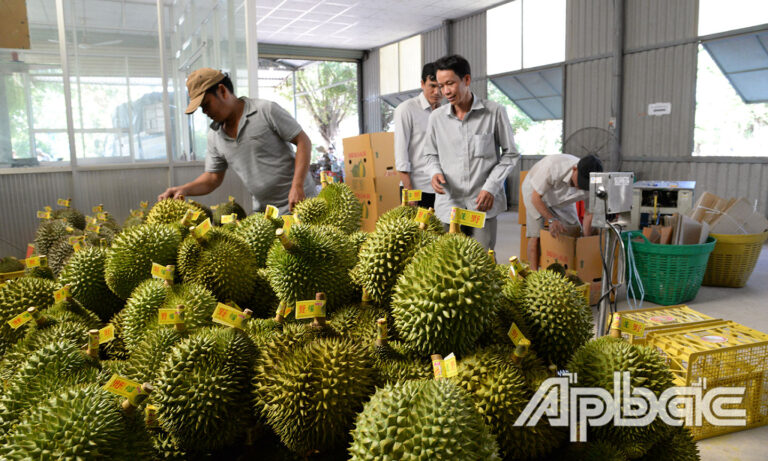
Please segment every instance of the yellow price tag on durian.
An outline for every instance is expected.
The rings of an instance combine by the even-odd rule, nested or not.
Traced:
[[[46,206],[48,205],[44,206],[44,210],[48,212],[52,212],[53,211],[51,206]]]
[[[151,275],[155,278],[163,280],[167,280],[172,281],[174,278],[174,273],[175,269],[172,265],[166,266],[153,262],[151,269]]]
[[[212,318],[213,322],[228,326],[235,328],[242,329],[244,323],[247,318],[245,314],[239,310],[221,303],[218,303],[214,311]]]
[[[415,190],[403,189],[402,193],[402,197],[403,201],[407,202],[416,201],[420,201],[422,198],[422,190]]]
[[[13,330],[17,329],[29,321],[33,319],[32,315],[26,311],[21,314],[13,318],[7,322]]]
[[[486,213],[482,212],[463,209],[457,207],[453,207],[451,212],[450,221],[452,223],[458,223],[458,224],[476,228],[483,228],[485,223]]]
[[[230,195],[228,197],[228,201],[231,202],[235,202],[235,197]]]
[[[67,199],[63,199],[59,198],[57,201],[57,205],[60,206],[69,208],[70,206],[71,201]]]
[[[433,213],[431,212],[427,209],[419,207],[417,210],[417,213],[414,219],[416,222],[426,224],[429,222],[429,218]]]
[[[182,322],[181,317],[177,309],[173,308],[162,308],[158,310],[158,324],[163,325],[174,325]]]
[[[49,211],[37,211],[36,216],[37,214],[37,218],[42,219],[51,219],[51,212]]]
[[[33,256],[25,260],[25,264],[27,268],[42,267],[47,267],[48,265],[46,256]]]
[[[264,216],[268,219],[275,219],[279,217],[279,211],[276,207],[271,205],[267,205],[265,209]]]
[[[103,205],[96,205],[98,206],[93,206],[91,211],[93,212],[91,213],[99,213],[103,211]]]
[[[194,232],[195,236],[199,238],[203,237],[211,230],[212,226],[210,219],[211,218],[207,218],[207,219],[194,228]]]
[[[326,317],[325,300],[307,300],[305,301],[298,301],[296,304],[296,319],[302,319],[320,317]]]
[[[103,387],[103,389],[114,394],[122,396],[128,399],[132,404],[136,404],[136,398],[143,393],[141,386],[138,382],[133,381],[113,373],[113,375]]]
[[[102,344],[111,341],[115,339],[115,327],[111,324],[109,324],[103,328],[99,330],[99,344]]]
[[[444,360],[440,359],[442,360],[433,360],[432,363],[433,367],[433,371],[435,379],[444,378],[445,376],[444,364]]]
[[[515,346],[519,345],[521,341],[527,340],[521,331],[514,322],[508,331],[508,335],[514,344]]]
[[[86,225],[86,230],[95,233],[99,233],[101,229],[101,226],[96,224],[92,224],[92,223]]]
[[[108,217],[106,212],[98,212],[96,216],[97,220],[102,221],[108,221]]]
[[[65,300],[69,297],[71,297],[71,294],[70,285],[64,285],[62,288],[54,292],[54,298],[56,303],[58,303]]]
[[[79,240],[72,244],[73,249],[75,252],[79,252],[83,250],[85,247],[83,242]]]
[[[445,373],[445,377],[448,378],[455,376],[458,374],[457,368],[457,364],[455,356],[452,352],[449,355],[445,357],[443,361],[443,365]]]
[[[236,212],[231,214],[222,216],[221,218],[221,222],[222,224],[226,224],[235,223],[237,220],[237,216]]]

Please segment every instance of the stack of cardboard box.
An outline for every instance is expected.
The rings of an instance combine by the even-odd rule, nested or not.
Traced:
[[[745,198],[734,198],[726,199],[705,191],[689,214],[689,216],[694,220],[707,225],[710,233],[719,234],[757,234],[768,230],[768,219]]]
[[[362,230],[370,232],[374,230],[377,219],[384,213],[400,204],[399,183],[400,181],[394,166],[394,133],[381,132],[383,133],[371,133],[343,139],[345,171],[345,180],[363,205]]]

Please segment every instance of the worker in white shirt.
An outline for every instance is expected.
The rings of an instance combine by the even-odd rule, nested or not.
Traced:
[[[590,173],[603,171],[601,162],[595,155],[589,155],[580,159],[570,154],[555,154],[545,156],[530,169],[522,184],[522,196],[526,209],[527,235],[528,239],[527,256],[531,269],[537,270],[539,261],[539,234],[546,225],[555,239],[568,228],[581,227],[576,208],[576,202],[588,199]],[[592,234],[592,215],[588,212],[584,218],[583,235],[588,236]]]
[[[434,63],[427,63],[422,67],[421,83],[422,93],[399,104],[394,113],[395,131],[395,167],[399,174],[403,188],[410,190],[422,190],[422,201],[409,203],[415,205],[426,208],[434,207],[435,195],[431,185],[431,179],[427,167],[427,162],[422,152],[429,116],[441,104],[442,96],[436,77],[436,69]]]

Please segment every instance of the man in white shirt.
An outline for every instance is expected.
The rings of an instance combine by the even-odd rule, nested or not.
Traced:
[[[434,206],[435,196],[434,191],[431,186],[431,178],[427,169],[427,162],[422,152],[429,116],[432,112],[440,106],[442,95],[436,79],[434,63],[428,63],[423,66],[421,78],[421,84],[422,92],[417,96],[402,102],[396,109],[394,113],[395,131],[395,166],[399,174],[404,189],[422,191],[422,199],[418,202],[409,203],[427,208]]]
[[[570,154],[553,154],[546,156],[534,165],[527,174],[522,185],[522,196],[526,209],[526,234],[528,238],[527,257],[532,270],[537,270],[539,261],[539,237],[541,229],[547,225],[551,234],[556,238],[569,227],[580,227],[576,206],[577,201],[588,199],[589,181],[590,173],[603,171],[601,160],[592,154],[580,159]],[[592,235],[592,215],[587,213],[584,218],[584,236]]]

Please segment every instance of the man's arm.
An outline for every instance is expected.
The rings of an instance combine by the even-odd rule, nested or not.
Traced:
[[[584,226],[584,236],[588,236],[592,235],[594,228],[593,230],[592,224],[593,218],[593,214],[586,212],[588,213],[585,213],[583,222]]]
[[[427,169],[431,178],[431,184],[434,191],[438,194],[445,194],[445,190],[443,186],[446,182],[440,163],[437,146],[436,131],[433,125],[436,115],[439,111],[433,111],[429,118],[425,139],[423,146],[423,154],[427,162]]]
[[[225,171],[219,172],[204,172],[194,180],[181,186],[170,187],[164,192],[158,196],[158,201],[168,198],[178,198],[181,196],[194,196],[205,195],[211,192],[220,186],[225,176]]]
[[[519,160],[520,155],[515,144],[512,129],[508,119],[506,111],[503,107],[499,107],[496,113],[495,128],[495,140],[501,149],[501,155],[498,163],[491,171],[483,186],[482,190],[493,196],[501,191],[507,178],[514,168]],[[489,202],[488,195],[481,192],[476,201],[478,205]],[[490,200],[489,210],[492,205],[493,201]]]
[[[402,182],[405,189],[413,189],[413,186],[410,175],[411,167],[410,156],[411,152],[409,151],[412,126],[410,118],[408,117],[403,103],[396,108],[394,115],[394,135],[395,141],[394,145],[395,163],[395,167]]]
[[[305,199],[304,188],[304,183],[309,167],[311,155],[311,141],[307,134],[302,130],[291,142],[297,146],[295,158],[295,170],[291,188],[289,194],[289,207],[292,212],[294,205]]]
[[[551,219],[555,219],[549,226],[549,230],[553,237],[557,238],[559,234],[565,232],[565,226],[552,214],[547,206],[543,201],[542,196],[533,188],[531,199],[531,201],[535,208],[547,223]]]

